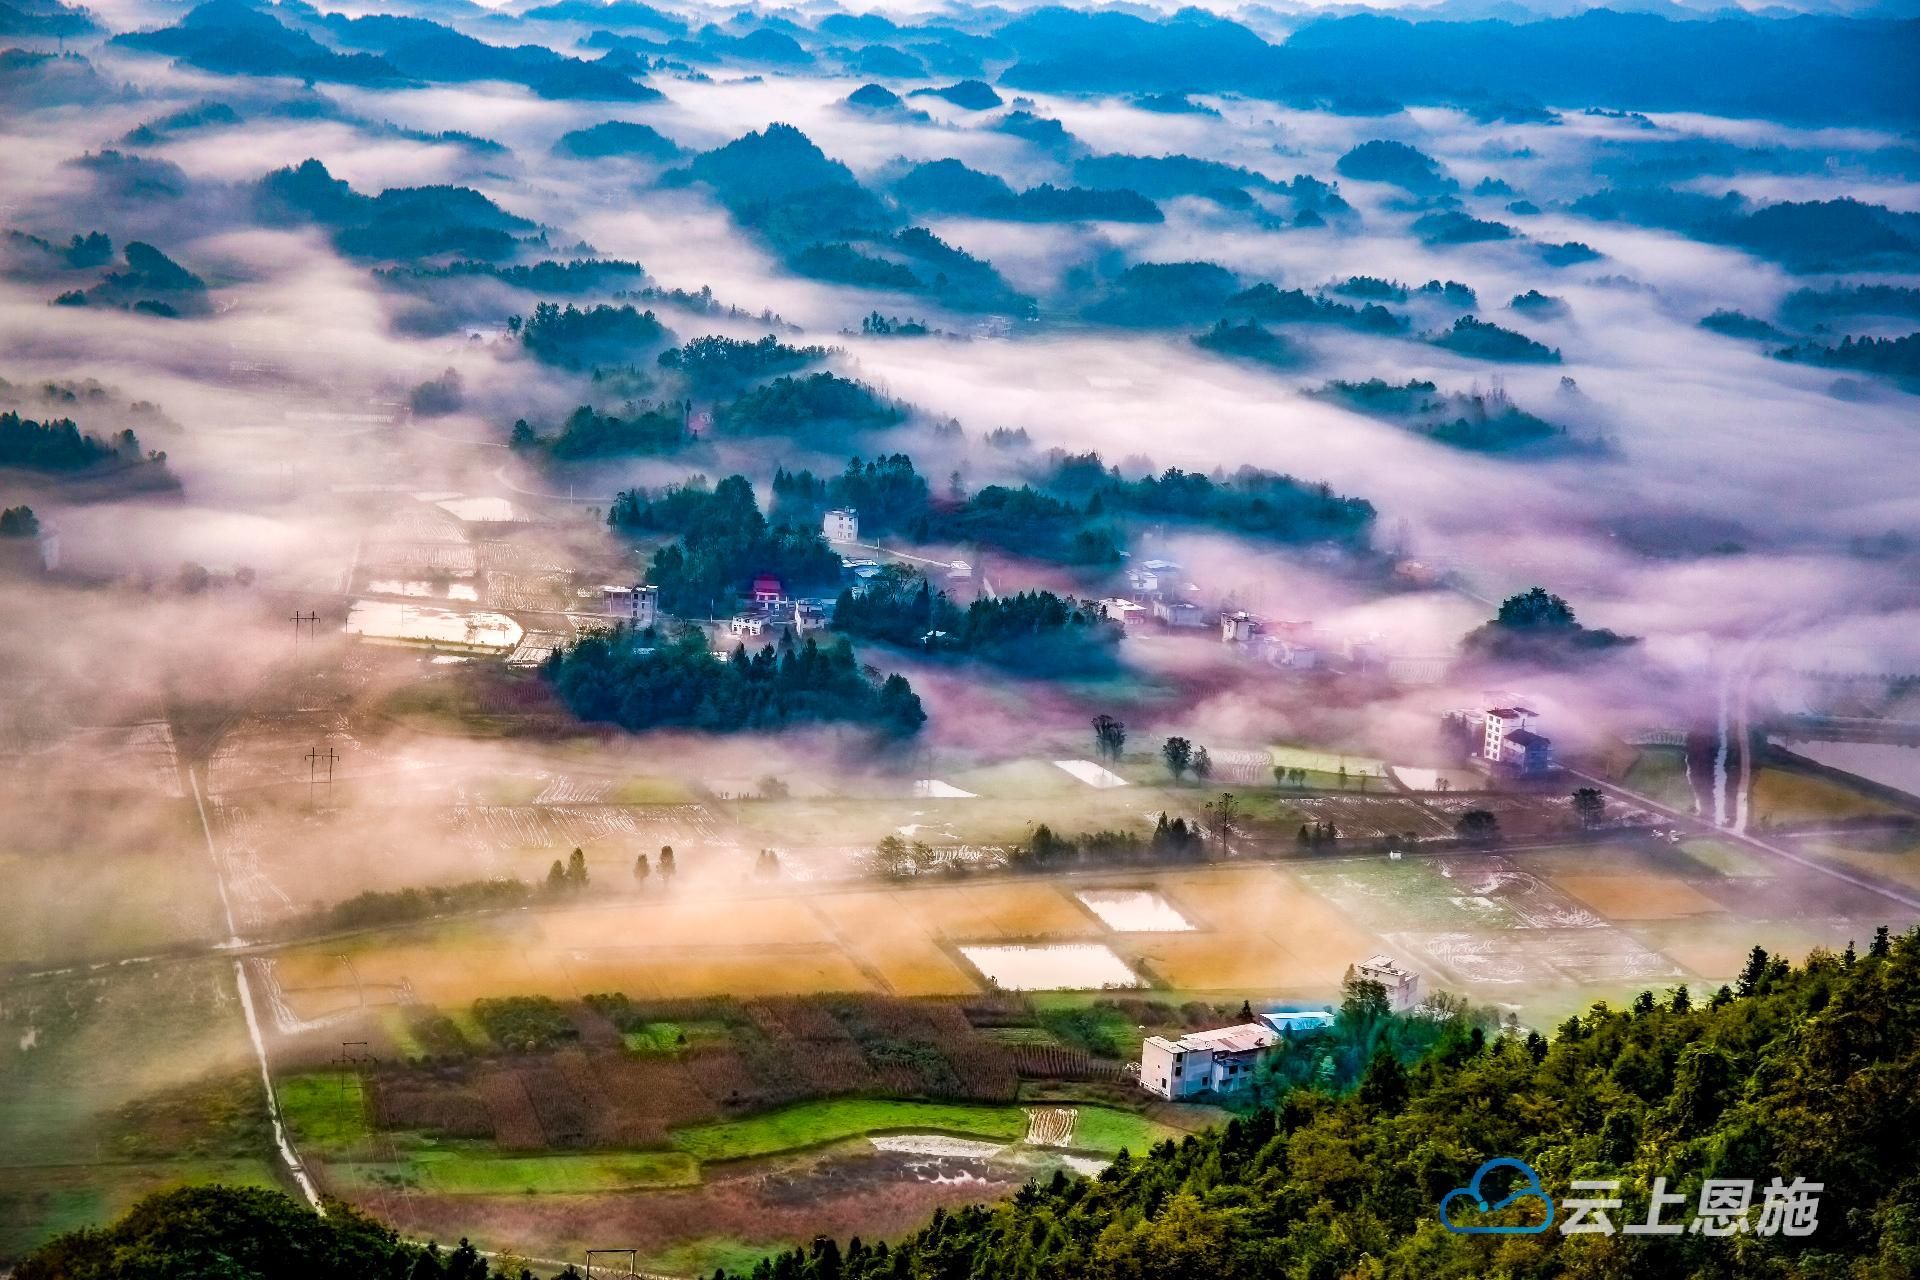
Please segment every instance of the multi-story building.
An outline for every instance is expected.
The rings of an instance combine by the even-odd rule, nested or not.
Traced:
[[[850,508],[828,510],[823,517],[823,535],[829,543],[856,543],[859,539],[859,519],[857,510]]]
[[[602,586],[603,602],[608,614],[619,618],[636,631],[654,627],[658,621],[658,588],[651,585],[638,584],[631,586]]]
[[[1382,954],[1371,957],[1356,967],[1354,971],[1358,977],[1376,982],[1384,987],[1391,1007],[1395,1012],[1406,1012],[1419,1003],[1419,977],[1391,957]]]
[[[1174,1041],[1154,1035],[1143,1042],[1138,1082],[1143,1089],[1167,1100],[1178,1100],[1206,1093],[1230,1094],[1250,1087],[1259,1064],[1281,1039],[1280,1033],[1265,1023],[1256,1022],[1185,1035]]]

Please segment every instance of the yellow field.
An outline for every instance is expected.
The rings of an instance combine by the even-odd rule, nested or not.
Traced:
[[[1920,846],[1894,852],[1848,848],[1834,842],[1823,842],[1806,850],[1820,860],[1838,863],[1894,883],[1920,889]]]
[[[901,909],[918,917],[929,930],[951,941],[975,941],[1098,937],[1103,929],[1047,881],[1030,881],[900,892],[893,895]]]
[[[1901,813],[1901,809],[1824,777],[1773,768],[1763,768],[1756,774],[1752,786],[1750,812],[1756,822],[1786,823]]]
[[[919,916],[902,910],[893,892],[826,896],[814,904],[857,957],[881,976],[892,993],[904,996],[964,995],[977,991],[977,983],[930,937]]]
[[[1657,920],[1722,913],[1727,909],[1684,881],[1656,875],[1562,875],[1553,879],[1556,885],[1604,917],[1619,921]]]
[[[802,899],[758,899],[736,900],[658,898],[610,907],[582,907],[534,915],[540,942],[549,947],[574,948],[716,947],[738,944],[756,946],[779,945],[830,944],[835,940],[821,920]]]
[[[1214,933],[1139,935],[1132,950],[1161,978],[1178,989],[1225,990],[1249,988],[1325,991],[1338,986],[1349,965],[1383,948],[1307,886],[1279,870],[1260,868],[1243,871],[1207,871],[1163,879],[1159,888],[1192,922]]]

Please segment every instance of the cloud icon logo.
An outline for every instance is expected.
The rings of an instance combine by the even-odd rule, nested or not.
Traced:
[[[1486,1161],[1476,1170],[1467,1186],[1449,1191],[1439,1204],[1439,1217],[1445,1229],[1455,1234],[1539,1234],[1549,1229],[1555,1220],[1555,1206],[1544,1190],[1536,1172],[1524,1161],[1506,1157],[1497,1157]],[[1528,1199],[1538,1200],[1544,1209],[1544,1220],[1534,1225],[1495,1225],[1480,1223],[1459,1224],[1452,1220],[1449,1209],[1464,1200],[1474,1213],[1485,1215],[1500,1211]],[[1494,1203],[1488,1203],[1482,1189],[1483,1181],[1489,1173],[1502,1169],[1512,1169],[1522,1178],[1505,1197]]]

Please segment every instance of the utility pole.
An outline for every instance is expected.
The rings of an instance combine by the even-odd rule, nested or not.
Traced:
[[[329,809],[331,808],[334,766],[339,758],[337,752],[329,745],[323,753],[318,747],[310,749],[305,758],[309,764],[309,810],[315,809],[315,790],[319,780],[318,773],[322,765],[325,769],[325,780],[329,793]]]
[[[296,711],[301,709],[308,680],[307,667],[311,665],[313,642],[317,640],[318,613],[311,610],[304,615],[296,609],[290,619],[294,626],[293,651],[293,663],[294,667],[292,709]],[[309,640],[307,665],[301,663],[301,639],[303,629],[312,629]]]
[[[585,1274],[588,1280],[594,1280],[595,1275],[635,1277],[639,1275],[637,1268],[637,1250],[629,1248],[591,1249],[586,1251]],[[605,1257],[611,1261],[601,1265],[601,1270],[596,1273],[596,1257]],[[618,1260],[624,1260],[625,1266],[622,1270]]]

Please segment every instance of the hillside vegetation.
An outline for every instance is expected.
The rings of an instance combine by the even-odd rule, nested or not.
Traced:
[[[1891,939],[1883,928],[1863,955],[1816,952],[1799,968],[1756,948],[1737,986],[1696,1001],[1685,988],[1616,1010],[1599,1003],[1547,1036],[1512,1029],[1490,1038],[1473,1019],[1453,1018],[1446,1033],[1410,1068],[1383,1046],[1351,1091],[1281,1085],[1279,1103],[1135,1160],[1124,1155],[1093,1180],[1060,1175],[1001,1204],[941,1214],[899,1245],[820,1242],[759,1264],[752,1280],[1267,1280],[1274,1277],[1794,1277],[1872,1280],[1912,1275],[1920,1262],[1920,1092],[1920,929]],[[318,1220],[272,1193],[211,1188],[153,1197],[114,1227],[61,1236],[21,1264],[18,1280],[93,1280],[110,1276],[483,1277],[487,1266],[469,1250],[429,1256],[346,1210]],[[1554,1228],[1541,1233],[1453,1235],[1439,1224],[1436,1206],[1496,1155],[1527,1160],[1561,1208]],[[1645,1220],[1656,1178],[1666,1179],[1665,1224],[1690,1221],[1705,1179],[1754,1180],[1752,1207],[1727,1234],[1626,1235],[1618,1228]],[[1763,1187],[1774,1178],[1822,1184],[1814,1224],[1799,1233],[1763,1229]],[[1620,1181],[1613,1233],[1566,1233],[1569,1183],[1584,1179]]]

